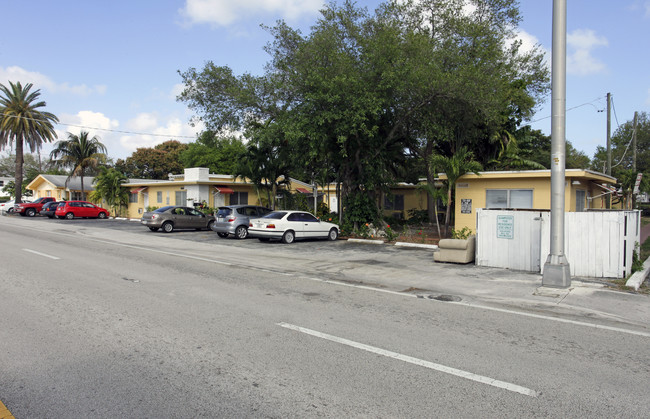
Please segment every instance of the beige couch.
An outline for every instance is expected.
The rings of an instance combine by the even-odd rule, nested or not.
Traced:
[[[476,237],[473,235],[465,239],[441,239],[438,245],[439,250],[434,253],[434,261],[438,262],[467,263],[474,261],[475,255]]]

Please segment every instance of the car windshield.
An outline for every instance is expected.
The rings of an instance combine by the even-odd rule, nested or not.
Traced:
[[[287,213],[288,212],[280,211],[275,211],[277,212],[272,212],[263,216],[263,217],[260,218],[278,219],[278,220],[283,218]]]
[[[166,211],[172,208],[175,208],[172,206],[166,206],[159,208],[153,211],[153,212],[157,213],[161,213]]]

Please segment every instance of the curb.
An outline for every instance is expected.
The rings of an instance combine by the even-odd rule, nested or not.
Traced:
[[[626,287],[633,288],[638,291],[642,283],[643,283],[650,273],[650,257],[644,262],[642,270],[635,272],[628,280],[625,285]]]
[[[433,245],[417,243],[401,242],[397,242],[396,241],[395,246],[402,247],[409,247],[414,248],[429,249],[435,251],[439,250],[438,249],[438,245]]]
[[[386,243],[382,240],[378,240],[360,239],[347,239],[348,242],[355,243],[362,243],[366,244],[381,245]]]

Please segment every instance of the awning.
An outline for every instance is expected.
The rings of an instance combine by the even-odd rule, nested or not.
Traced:
[[[308,194],[312,194],[312,191],[309,190],[304,188],[296,188],[296,191],[301,193]]]
[[[148,188],[149,187],[146,186],[138,188],[131,190],[132,195],[133,194],[137,194],[141,192],[142,192]]]
[[[233,194],[234,192],[232,189],[225,186],[219,185],[213,187],[220,193],[225,194]]]

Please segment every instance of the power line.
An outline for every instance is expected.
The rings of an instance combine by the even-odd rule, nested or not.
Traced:
[[[53,124],[58,125],[82,128],[90,130],[104,131],[109,132],[125,134],[160,137],[177,138],[195,139],[197,136],[176,135],[170,134],[164,134],[146,133],[130,131],[119,130],[94,127],[87,126],[60,122],[56,122]],[[20,118],[32,121],[42,121],[37,119],[5,114],[1,114],[2,116],[7,117]]]
[[[601,112],[604,111],[599,109],[593,104],[596,102],[603,99],[603,97],[599,97],[591,101],[566,109],[566,111],[570,111],[583,106],[590,105],[594,107],[597,111],[597,112]],[[529,122],[533,123],[541,121],[552,117],[552,115],[549,115]]]

